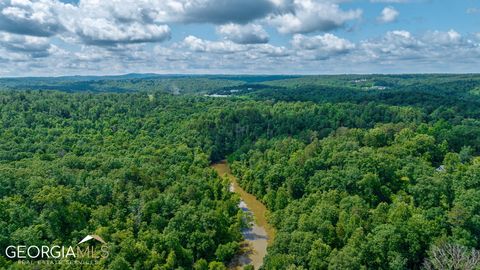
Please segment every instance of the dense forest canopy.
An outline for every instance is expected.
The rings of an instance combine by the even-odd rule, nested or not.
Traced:
[[[424,266],[435,267],[429,260],[444,246],[454,246],[466,251],[480,248],[480,75],[411,75],[279,76],[216,76],[166,77],[136,74],[125,77],[91,78],[58,78],[2,79],[0,95],[0,250],[10,245],[75,244],[87,234],[101,235],[110,246],[111,256],[100,260],[92,269],[223,269],[238,251],[242,240],[243,214],[237,207],[240,198],[229,192],[229,185],[209,167],[211,163],[227,158],[242,187],[265,203],[271,212],[270,221],[278,232],[265,260],[264,269],[420,269]],[[0,269],[32,269],[1,254]],[[55,266],[41,266],[47,269],[59,269]]]

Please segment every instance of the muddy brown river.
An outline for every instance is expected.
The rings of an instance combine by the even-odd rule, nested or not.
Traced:
[[[242,231],[245,240],[243,251],[235,257],[229,267],[231,269],[243,269],[244,266],[249,265],[253,265],[255,269],[259,269],[262,266],[264,257],[267,253],[267,247],[272,241],[274,237],[274,230],[268,223],[266,218],[268,211],[265,206],[254,196],[248,193],[240,187],[235,176],[232,175],[228,164],[224,161],[211,165],[221,177],[227,177],[231,183],[231,190],[239,195],[241,199],[239,206],[242,210],[252,215],[253,217],[252,227]]]

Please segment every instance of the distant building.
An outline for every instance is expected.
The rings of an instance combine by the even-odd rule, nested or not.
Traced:
[[[221,98],[226,98],[231,96],[229,95],[225,95],[215,94],[209,95],[207,94],[204,96],[208,97]]]
[[[364,90],[385,90],[388,88],[385,86],[373,86],[369,87],[363,87]]]
[[[353,81],[355,83],[360,83],[367,82],[367,79],[358,79]]]

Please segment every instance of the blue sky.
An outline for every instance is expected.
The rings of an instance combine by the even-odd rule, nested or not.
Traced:
[[[480,62],[480,0],[230,0],[117,0],[113,1],[91,0],[0,0],[0,76],[44,76],[106,74],[120,74],[134,72],[213,74],[324,74],[363,73],[449,73],[479,72]]]

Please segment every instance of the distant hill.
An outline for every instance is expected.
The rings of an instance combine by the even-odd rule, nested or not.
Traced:
[[[267,75],[261,75],[257,76],[249,75],[180,75],[173,74],[169,75],[155,74],[151,73],[141,74],[133,73],[131,74],[108,76],[73,76],[51,77],[30,77],[0,78],[0,89],[9,90],[53,90],[67,92],[111,92],[120,93],[124,92],[157,91],[175,94],[198,93],[205,93],[216,90],[250,83],[261,83],[273,81],[300,78],[299,76]]]

